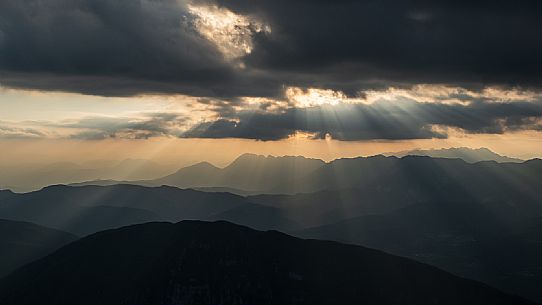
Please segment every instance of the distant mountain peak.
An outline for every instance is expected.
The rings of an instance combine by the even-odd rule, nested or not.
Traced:
[[[208,162],[204,161],[195,164],[180,168],[178,171],[172,174],[165,177],[164,178],[170,177],[178,175],[183,175],[190,174],[196,172],[207,173],[210,171],[218,171],[222,169]]]
[[[278,159],[279,158],[271,155],[262,155],[250,153],[246,153],[239,156],[231,162],[228,166],[230,166],[236,164],[241,164],[251,162],[264,162],[266,161]]]
[[[214,165],[209,162],[205,161],[203,161],[198,163],[197,163],[190,166],[184,167],[185,169],[188,168],[207,168],[218,169],[220,168]]]
[[[238,157],[234,159],[232,163],[239,161],[251,160],[255,160],[266,159],[273,156],[266,155],[262,155],[250,153],[245,153],[238,156]]]

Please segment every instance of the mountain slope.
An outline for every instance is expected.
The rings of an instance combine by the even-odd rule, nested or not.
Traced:
[[[57,249],[77,239],[77,237],[71,234],[24,222],[9,221],[0,219],[0,278],[6,275],[16,269],[28,263],[51,253]]]
[[[299,231],[295,234],[302,237],[332,240],[363,245],[410,258],[436,266],[455,274],[485,282],[501,289],[537,300],[542,300],[542,295],[539,288],[542,281],[542,219],[522,219],[514,220],[513,216],[506,216],[475,202],[440,202],[415,205],[382,215],[374,215],[358,217],[331,224]],[[510,208],[509,214],[513,214],[514,208]]]
[[[137,304],[312,304],[385,304],[432,304],[493,305],[508,304],[521,305],[529,302],[507,295],[479,283],[459,278],[429,266],[362,247],[312,240],[301,240],[276,232],[261,232],[223,222],[213,223],[186,221],[178,224],[152,223],[98,233],[78,241],[43,259],[19,270],[0,283],[0,303],[4,305],[51,304],[60,305]]]

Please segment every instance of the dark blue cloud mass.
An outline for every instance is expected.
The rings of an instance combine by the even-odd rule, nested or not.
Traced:
[[[230,97],[243,96],[280,96],[284,86],[331,88],[352,95],[363,89],[428,83],[451,84],[472,88],[478,88],[491,85],[528,87],[539,89],[542,85],[542,40],[538,38],[542,23],[542,5],[540,1],[494,1],[364,0],[360,1],[254,0],[195,0],[191,2],[172,0],[2,0],[0,4],[0,84],[9,87],[68,91],[102,95],[133,95],[143,93],[181,93],[198,96]],[[235,61],[228,61],[217,46],[195,28],[195,17],[187,7],[191,5],[213,5],[262,22],[270,27],[270,31],[250,31],[253,46],[251,52]]]

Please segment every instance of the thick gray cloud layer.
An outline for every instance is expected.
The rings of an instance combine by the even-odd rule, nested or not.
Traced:
[[[529,102],[495,103],[484,101],[475,101],[468,105],[452,104],[419,103],[407,100],[400,102],[381,101],[370,105],[360,104],[349,104],[327,105],[305,108],[290,108],[280,113],[242,111],[234,115],[228,112],[224,117],[215,121],[202,123],[183,134],[183,137],[210,138],[242,138],[264,140],[277,140],[286,138],[298,131],[314,134],[314,138],[325,138],[326,134],[337,140],[372,140],[376,139],[395,140],[441,138],[447,138],[446,130],[431,128],[435,126],[458,128],[468,133],[502,134],[507,131],[542,130],[542,102]]]
[[[255,33],[253,51],[244,58],[245,70],[226,60],[216,47],[197,32],[185,2],[174,0],[2,0],[0,4],[0,83],[5,86],[79,92],[106,95],[130,95],[148,92],[175,92],[201,96],[231,97],[238,96],[278,96],[284,86],[319,87],[339,89],[351,94],[362,88],[423,83],[443,83],[474,87],[485,85],[515,85],[542,87],[542,40],[538,38],[542,22],[542,3],[536,0],[498,1],[361,0],[308,1],[301,0],[193,0],[201,4],[219,4],[237,13],[252,16],[270,25],[273,31]]]
[[[297,108],[292,103],[280,111],[267,109],[264,102],[259,109],[247,110],[240,97],[248,96],[281,98],[286,86],[305,88],[312,87],[335,89],[353,95],[364,89],[408,86],[421,83],[437,83],[477,89],[486,86],[517,86],[542,91],[542,40],[538,37],[542,28],[542,2],[533,0],[506,1],[352,0],[192,0],[193,5],[215,5],[269,25],[272,31],[252,31],[252,51],[232,61],[196,27],[197,17],[191,13],[188,0],[2,0],[0,4],[0,85],[9,87],[65,91],[112,96],[127,96],[145,93],[179,93],[208,98],[208,110],[217,112],[217,119],[192,126],[187,132],[185,119],[176,115],[156,114],[143,119],[125,118],[89,118],[55,127],[85,130],[72,136],[87,139],[114,137],[146,138],[156,136],[172,136],[214,138],[234,137],[264,140],[284,139],[298,131],[314,134],[317,139],[329,134],[336,139],[345,140],[446,138],[446,130],[434,126],[458,128],[470,133],[500,133],[519,130],[541,130],[542,105],[539,101],[493,103],[489,100],[469,100],[469,105],[433,103],[424,104],[409,100],[368,104],[344,104]],[[4,126],[0,133],[10,137],[40,137],[39,131]]]
[[[129,95],[145,92],[180,92],[197,95],[211,95],[220,94],[220,90],[226,90],[237,77],[232,69],[211,43],[196,33],[186,7],[181,0],[122,0],[118,1],[100,0],[52,0],[48,1],[30,0],[7,0],[0,2],[0,30],[3,34],[0,46],[1,83],[8,86],[71,91],[94,94],[115,95]],[[224,84],[215,88],[216,83]]]
[[[356,89],[356,80],[383,80],[402,83],[430,83],[439,82],[473,86],[491,84],[542,86],[542,40],[538,38],[542,23],[542,2],[534,0],[503,1],[477,0],[473,1],[453,0],[370,0],[354,1],[350,0],[318,1],[294,0],[215,0],[221,4],[239,13],[256,15],[268,22],[274,30],[273,35],[260,35],[256,41],[256,47],[247,59],[248,65],[262,69],[315,74],[315,82],[325,85]]]

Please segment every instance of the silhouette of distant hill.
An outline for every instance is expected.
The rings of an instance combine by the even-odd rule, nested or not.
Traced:
[[[77,237],[71,234],[25,222],[19,222],[0,219],[0,278],[20,267],[28,263],[51,253],[61,247],[77,239]]]
[[[164,223],[152,223],[103,232],[84,238],[43,259],[28,265],[4,279],[0,285],[0,304],[13,305],[154,304],[311,304],[376,304],[410,304],[515,305],[530,304],[528,301],[502,293],[483,284],[457,277],[430,266],[362,247],[312,240],[302,240],[277,232],[261,232],[224,222],[212,223],[187,221],[176,224]]]
[[[470,163],[474,163],[482,161],[495,161],[501,163],[508,162],[521,163],[523,160],[500,155],[486,148],[481,148],[475,149],[464,147],[460,147],[456,148],[437,149],[421,150],[415,150],[384,154],[384,155],[401,157],[408,156],[427,156],[437,158],[458,158]]]
[[[232,188],[247,191],[258,191],[265,190],[285,179],[290,180],[297,180],[319,168],[325,164],[322,160],[310,159],[302,157],[284,157],[262,156],[250,154],[244,154],[238,158],[229,165],[222,169],[205,162],[181,169],[175,173],[159,179],[150,182],[155,185],[169,185],[184,188],[218,187],[227,188]]]
[[[0,216],[6,219],[28,221],[42,225],[67,231],[79,235],[85,235],[107,229],[120,227],[128,225],[153,221],[171,221],[175,222],[187,219],[220,219],[237,221],[241,223],[252,224],[259,228],[269,228],[272,224],[271,219],[265,219],[267,225],[255,222],[256,218],[263,221],[262,217],[257,215],[276,215],[273,219],[277,224],[271,228],[280,228],[280,225],[294,223],[286,219],[280,219],[278,212],[272,212],[275,208],[256,205],[250,203],[243,197],[227,193],[210,193],[192,190],[185,190],[172,187],[146,187],[133,185],[87,186],[77,187],[58,185],[45,188],[39,191],[21,194],[13,194],[0,200]],[[244,207],[240,210],[231,210],[237,207]],[[249,204],[254,206],[247,210]],[[228,214],[220,214],[230,210]]]

